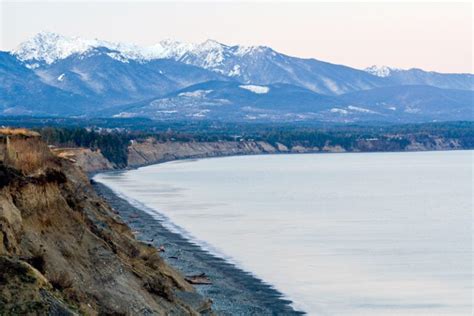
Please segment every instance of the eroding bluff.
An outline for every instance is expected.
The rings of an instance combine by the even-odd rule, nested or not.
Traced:
[[[195,292],[192,286],[185,281],[183,276],[165,263],[156,249],[136,240],[132,232],[108,204],[95,193],[84,173],[68,159],[55,156],[37,134],[24,130],[0,130],[0,315],[73,315],[77,314],[100,315],[187,315],[212,314],[211,303]]]

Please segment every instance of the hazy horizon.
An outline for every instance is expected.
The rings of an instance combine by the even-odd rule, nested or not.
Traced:
[[[472,3],[359,3],[355,2],[341,3],[302,2],[294,4],[285,2],[185,2],[175,3],[150,1],[146,2],[45,2],[41,1],[19,2],[2,1],[0,8],[2,19],[1,27],[0,50],[11,51],[22,42],[42,31],[49,31],[64,35],[118,42],[134,43],[146,47],[167,38],[194,43],[212,39],[227,45],[259,45],[268,46],[284,54],[305,58],[312,58],[362,69],[372,65],[385,65],[402,69],[414,68],[449,73],[472,73]]]

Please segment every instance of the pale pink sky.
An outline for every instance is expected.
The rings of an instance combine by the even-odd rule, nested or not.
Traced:
[[[306,1],[298,3],[265,1],[255,2],[182,2],[178,3],[151,1],[141,2],[116,2],[112,1],[90,2],[50,2],[40,1],[18,2],[0,0],[1,20],[0,50],[11,50],[24,40],[43,30],[53,31],[66,35],[150,45],[166,38],[195,42],[203,41],[209,38],[228,44],[266,45],[286,54],[302,57],[311,57],[326,61],[362,68],[375,64],[404,68],[416,67],[443,72],[472,72],[473,32],[473,4],[469,2],[460,3],[446,2],[442,3],[378,2],[361,3],[356,1],[327,3]]]

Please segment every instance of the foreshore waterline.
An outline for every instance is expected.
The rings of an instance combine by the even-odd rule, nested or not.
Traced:
[[[215,159],[229,157],[320,154],[341,154],[337,152],[326,152],[308,151],[310,152],[290,153],[286,152],[221,154],[209,156],[176,157],[149,162],[117,169],[99,170],[86,173],[96,192],[110,204],[119,214],[122,219],[130,228],[136,232],[136,238],[155,247],[165,246],[167,254],[163,256],[166,262],[184,274],[204,273],[212,278],[212,273],[219,277],[220,282],[210,285],[200,285],[196,286],[197,291],[204,296],[212,299],[216,311],[224,315],[244,314],[273,315],[306,315],[304,311],[295,307],[292,301],[265,281],[240,268],[223,255],[206,249],[184,233],[181,229],[170,229],[170,224],[174,228],[179,227],[166,219],[168,225],[164,225],[165,216],[156,212],[147,212],[144,205],[134,205],[124,196],[101,183],[94,180],[95,175],[130,171],[150,166],[176,161],[192,161],[200,159]],[[177,255],[171,255],[170,251],[188,254],[183,260],[176,259]],[[192,266],[205,266],[205,270],[195,270]]]
[[[422,241],[439,235],[439,229],[451,230],[448,223],[462,219],[465,213],[455,197],[462,192],[461,201],[465,202],[464,186],[446,191],[436,180],[439,173],[464,174],[464,163],[471,153],[398,153],[366,155],[265,155],[260,158],[248,157],[231,157],[220,159],[201,159],[163,164],[127,172],[100,176],[98,180],[134,201],[144,204],[147,212],[163,214],[184,231],[184,235],[190,237],[206,249],[209,242],[213,254],[228,256],[240,267],[272,285],[306,312],[315,313],[357,309],[360,315],[367,315],[383,307],[376,305],[359,305],[362,300],[374,299],[374,304],[380,301],[380,284],[369,281],[379,279],[379,274],[358,277],[350,271],[366,268],[374,270],[373,265],[386,267],[383,276],[388,287],[395,284],[407,258],[404,254],[410,253],[417,267],[423,270],[426,263],[436,277],[453,281],[451,288],[453,293],[459,290],[458,278],[448,276],[442,266],[448,258],[435,265],[428,264],[432,256],[445,256],[442,245],[433,250]],[[398,308],[430,314],[457,311],[462,301],[451,294],[442,307],[428,307],[444,291],[440,288],[433,288],[426,294],[387,292],[385,301],[396,299],[399,305],[383,305],[393,311]],[[464,226],[458,226],[460,234],[439,240],[435,245],[455,242],[463,252]],[[424,205],[425,195],[437,203],[435,208],[429,207],[431,216],[427,219]],[[393,239],[401,227],[412,227],[414,235],[405,236]],[[452,205],[456,211],[448,221],[438,219]],[[300,179],[306,179],[303,185],[286,186],[277,179],[283,176],[291,183],[302,183]],[[353,212],[349,212],[340,218],[335,216],[350,206],[360,206]],[[419,272],[403,269],[403,273],[410,281]],[[352,291],[351,287],[367,283],[366,292]],[[393,214],[404,214],[402,210],[412,210],[405,214],[412,220],[406,221]],[[386,179],[399,179],[385,189],[379,183],[386,183]],[[347,198],[342,206],[334,196],[334,192]],[[366,186],[358,186],[361,176],[371,180]],[[399,194],[409,197],[414,203],[398,199]],[[428,219],[426,227],[411,224]],[[406,180],[417,188],[406,190]],[[299,227],[302,229],[285,231],[285,227]],[[361,248],[374,250],[367,253],[356,251]],[[371,193],[378,201],[365,199]],[[343,277],[337,272],[346,271],[350,274]],[[318,307],[325,302],[332,302],[322,309]],[[381,239],[394,242],[369,242]],[[404,245],[403,251],[393,251]],[[466,262],[460,254],[460,263]],[[296,258],[304,259],[296,264]],[[273,190],[279,193],[268,195]],[[361,240],[352,237],[361,235]],[[332,262],[339,257],[342,261]]]
[[[141,207],[133,205],[103,184],[93,181],[96,192],[106,200],[118,213],[125,223],[135,231],[138,239],[155,247],[163,246],[165,250],[162,256],[169,264],[185,275],[192,275],[204,273],[209,277],[212,283],[211,285],[196,285],[196,290],[205,297],[212,299],[214,310],[220,315],[275,315],[301,315],[306,313],[293,309],[291,301],[284,298],[282,294],[272,287],[248,272],[242,270],[233,264],[207,251],[184,236],[165,227],[163,220],[159,215],[152,215]]]

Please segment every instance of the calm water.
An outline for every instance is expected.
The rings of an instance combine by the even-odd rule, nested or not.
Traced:
[[[449,152],[286,155],[234,157],[172,162],[120,173],[99,175],[94,178],[120,193],[146,205],[150,211],[163,214],[181,231],[200,244],[271,284],[294,302],[294,307],[315,315],[471,315],[472,295],[472,151]]]

